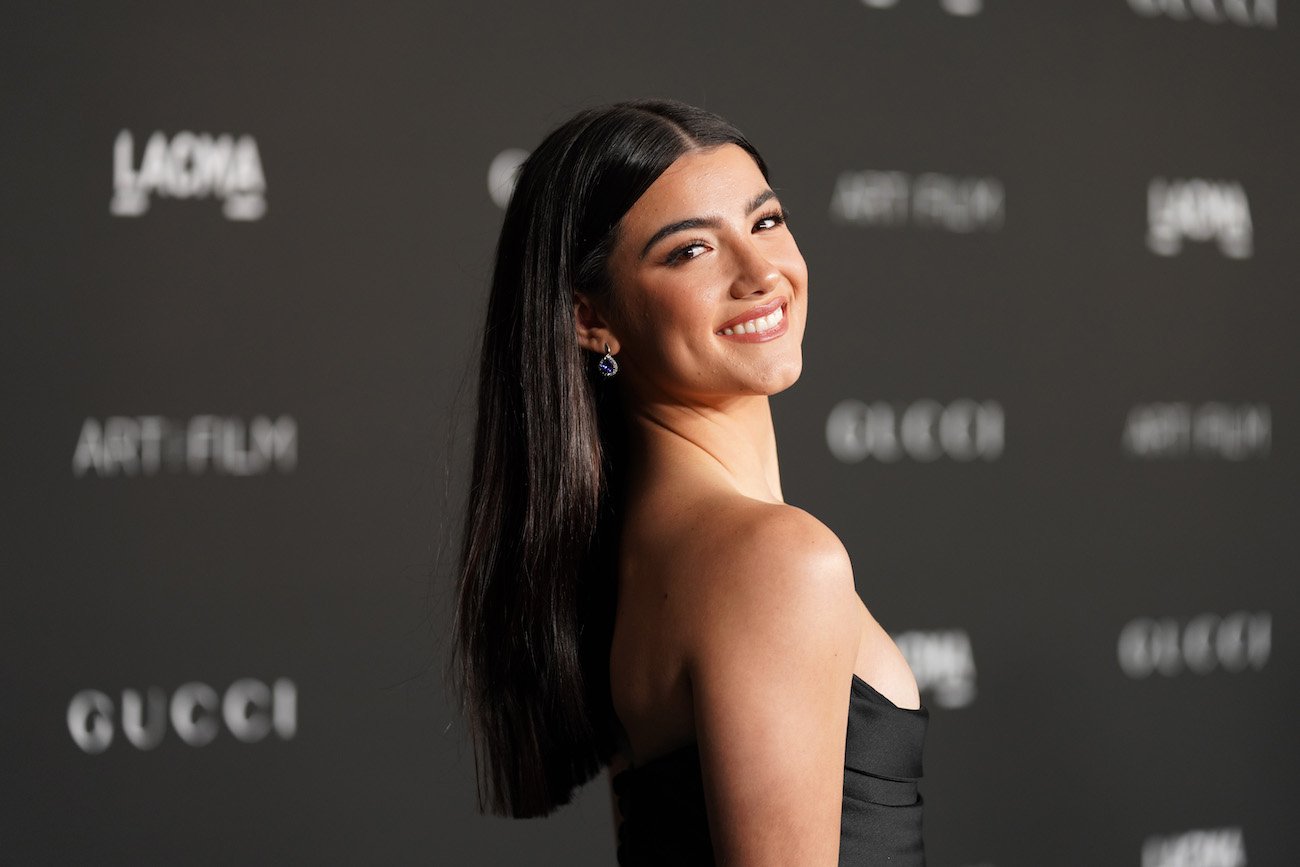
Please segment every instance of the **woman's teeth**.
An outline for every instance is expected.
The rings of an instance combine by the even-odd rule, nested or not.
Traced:
[[[755,333],[762,332],[774,327],[783,320],[783,308],[778,308],[770,314],[752,319],[733,327],[724,328],[721,333],[725,335],[730,335],[742,333]]]

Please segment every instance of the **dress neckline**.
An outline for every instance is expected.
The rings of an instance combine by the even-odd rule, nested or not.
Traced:
[[[855,673],[853,673],[852,677],[854,685],[860,685],[894,709],[904,713],[915,714],[921,714],[929,711],[923,703],[917,708],[906,708],[898,706],[894,702]]]

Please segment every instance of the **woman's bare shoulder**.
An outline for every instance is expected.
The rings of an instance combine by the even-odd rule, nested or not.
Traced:
[[[679,554],[674,571],[692,576],[692,586],[704,596],[778,592],[782,595],[810,583],[853,586],[852,570],[847,551],[837,536],[822,522],[803,509],[788,504],[763,502],[741,497],[702,500],[680,524],[678,544],[673,546]]]
[[[652,524],[639,525],[634,544],[624,551],[638,574],[646,577],[641,599],[656,598],[656,606],[668,616],[660,624],[672,634],[673,656],[685,665],[688,678],[698,674],[703,667],[715,668],[749,657],[751,645],[783,641],[781,633],[796,637],[806,629],[825,629],[830,619],[839,621],[836,631],[848,636],[850,622],[855,626],[843,649],[851,659],[856,658],[860,604],[848,554],[837,536],[821,521],[799,507],[727,494],[711,496],[681,497],[665,501]]]
[[[658,551],[667,558],[664,567],[681,631],[683,657],[690,669],[712,664],[717,656],[748,655],[748,650],[736,643],[750,645],[765,640],[781,641],[778,633],[787,632],[793,637],[810,628],[826,628],[828,620],[838,619],[843,626],[858,616],[859,606],[850,559],[841,541],[825,524],[803,509],[783,503],[769,503],[741,497],[718,497],[687,504],[661,537]],[[855,630],[843,651],[855,658],[857,634]]]

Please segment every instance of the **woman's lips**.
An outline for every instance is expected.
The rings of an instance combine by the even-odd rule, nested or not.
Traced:
[[[784,299],[779,299],[771,303],[755,308],[729,322],[716,332],[717,336],[740,342],[764,342],[780,336],[788,330],[788,320]]]
[[[732,328],[749,320],[769,314],[785,306],[787,298],[777,297],[768,302],[754,307],[742,314],[725,322],[716,329],[715,333],[721,333],[727,328]]]

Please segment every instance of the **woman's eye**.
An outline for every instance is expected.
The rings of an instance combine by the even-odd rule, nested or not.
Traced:
[[[693,242],[680,248],[679,248],[670,255],[667,261],[671,264],[681,261],[696,258],[699,254],[687,255],[689,251],[706,246],[701,242]]]
[[[773,228],[785,222],[786,216],[782,210],[765,215],[760,218],[756,224],[756,228],[763,227],[764,222],[772,224],[764,228]]]

